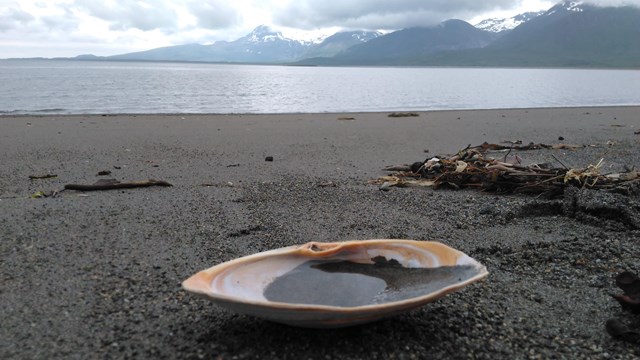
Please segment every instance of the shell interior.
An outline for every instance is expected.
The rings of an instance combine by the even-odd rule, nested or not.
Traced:
[[[394,259],[379,258],[379,262],[363,263],[346,260],[310,260],[301,264],[275,279],[264,289],[263,294],[267,301],[297,304],[307,304],[344,307],[353,307],[380,304],[405,300],[424,295],[469,279],[477,274],[477,270],[471,266],[445,266],[434,268],[405,268]]]

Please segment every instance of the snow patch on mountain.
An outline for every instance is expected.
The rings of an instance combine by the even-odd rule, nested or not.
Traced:
[[[379,37],[383,35],[383,33],[378,31],[370,32],[362,31],[360,32],[356,32],[351,35],[352,38],[359,41],[364,43],[368,41],[372,38]]]
[[[538,12],[529,12],[521,14],[508,18],[498,18],[486,19],[474,25],[476,28],[487,31],[497,33],[505,31],[511,30],[523,23],[528,21],[536,17],[545,13],[545,11],[540,11]]]
[[[246,38],[250,41],[256,43],[280,40],[296,42],[306,46],[319,45],[328,38],[342,31],[340,28],[335,27],[316,30],[303,30],[287,28],[280,28],[276,30],[266,25],[260,25],[251,32]],[[361,31],[353,33],[352,37],[362,42],[366,42],[372,38],[372,33],[378,36],[384,35],[384,33],[379,31],[370,32],[366,31]]]
[[[563,4],[565,8],[565,9],[569,11],[582,12],[583,10],[580,6],[585,2],[581,1],[567,1]]]
[[[559,11],[581,12],[584,11],[583,7],[581,6],[585,5],[585,1],[563,1],[550,9],[546,13],[547,16],[551,15]]]
[[[322,43],[325,39],[339,31],[339,28],[331,28],[319,30],[303,30],[286,28],[281,30],[282,33],[286,38],[297,41],[301,43],[310,45],[313,44],[318,44]]]

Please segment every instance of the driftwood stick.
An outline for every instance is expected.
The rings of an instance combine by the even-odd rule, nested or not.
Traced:
[[[90,191],[109,190],[116,189],[135,188],[142,187],[159,186],[163,186],[168,187],[173,185],[165,181],[151,179],[139,181],[123,182],[113,179],[102,179],[93,184],[89,185],[79,184],[69,184],[65,185],[64,189],[67,190]]]
[[[29,179],[33,180],[42,179],[46,179],[55,178],[59,175],[53,174],[43,174],[41,175],[29,175]]]

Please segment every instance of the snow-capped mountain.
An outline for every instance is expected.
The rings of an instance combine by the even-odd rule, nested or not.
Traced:
[[[257,43],[272,42],[280,40],[286,41],[291,40],[284,37],[281,32],[276,32],[272,30],[266,25],[261,25],[256,27],[253,31],[244,37],[248,42]]]
[[[476,28],[487,31],[495,33],[500,33],[504,31],[508,31],[513,29],[521,24],[526,22],[532,19],[545,13],[547,11],[540,11],[538,12],[528,12],[521,14],[508,18],[496,18],[486,19],[474,25]]]
[[[295,40],[287,38],[280,32],[275,31],[267,26],[260,25],[247,35],[236,40],[225,44],[225,50],[227,61],[256,62],[273,62],[288,61],[299,58],[308,49],[308,44]],[[220,43],[215,43],[214,46]]]
[[[355,63],[371,65],[383,64],[401,59],[419,58],[419,57],[440,52],[450,52],[460,50],[465,50],[484,47],[494,40],[494,35],[476,28],[467,22],[455,19],[451,19],[430,27],[414,27],[401,30],[381,36],[361,44],[355,45],[335,56],[337,60],[348,64]]]
[[[109,59],[122,60],[184,61],[231,62],[256,63],[275,63],[295,61],[310,56],[332,56],[349,47],[369,40],[381,35],[380,33],[363,31],[347,32],[340,32],[327,37],[322,35],[304,39],[293,39],[264,25],[260,25],[245,36],[233,41],[220,41],[209,45],[193,44],[173,46],[108,57]]]
[[[517,62],[522,65],[540,66],[620,66],[637,67],[640,62],[640,8],[635,6],[596,6],[586,2],[564,1],[555,5],[543,14],[519,26],[483,49],[485,58],[491,56],[494,63],[508,58],[511,63]]]
[[[263,57],[267,54],[271,54],[268,61],[290,61],[308,57],[321,56],[332,56],[354,45],[366,42],[383,34],[378,32],[362,31],[339,32],[329,36],[303,37],[303,34],[299,34],[297,39],[284,36],[282,32],[275,31],[265,25],[259,26],[246,36],[234,41],[244,47],[247,53],[257,54]],[[280,54],[283,58],[276,58]]]

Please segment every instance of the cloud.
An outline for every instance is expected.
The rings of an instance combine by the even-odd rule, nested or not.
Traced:
[[[615,7],[624,6],[631,6],[640,7],[640,0],[591,0],[587,1],[584,1],[587,3],[603,7],[611,6]]]
[[[150,0],[138,1],[100,0],[0,0],[0,57],[45,56],[73,56],[79,53],[93,52],[100,55],[145,50],[150,48],[195,42],[210,43],[216,40],[227,40],[228,32],[239,38],[235,32],[238,24],[242,22],[243,10],[234,2],[223,0]],[[77,50],[72,52],[73,44],[76,44]]]
[[[159,3],[140,1],[128,1],[124,2],[109,0],[98,1],[90,0],[76,0],[72,6],[73,8],[99,19],[109,22],[111,30],[117,30],[138,29],[144,31],[149,31],[157,29],[173,29],[177,28],[178,22],[178,15],[172,6],[158,6]]]
[[[230,2],[226,0],[210,1],[197,0],[187,3],[186,7],[189,13],[193,15],[197,20],[197,26],[201,28],[210,29],[224,29],[239,24],[242,19],[240,11],[236,7],[232,6]]]
[[[173,33],[186,27],[184,17],[196,20],[190,26],[207,29],[223,29],[237,24],[241,19],[239,11],[229,1],[223,0],[206,1],[200,0],[172,1],[126,1],[104,0],[100,1],[90,0],[75,0],[73,7],[91,16],[108,22],[110,30],[121,30],[136,29],[144,31],[162,30],[167,33]]]
[[[377,29],[395,29],[414,26],[429,25],[451,18],[469,18],[479,13],[501,9],[516,8],[520,2],[511,0],[494,0],[488,1],[466,0],[348,0],[334,1],[298,0],[279,7],[272,17],[277,25],[307,29],[335,26],[350,28]]]
[[[53,6],[49,3],[27,3],[26,5],[13,2],[6,7],[0,10],[0,34],[6,37],[18,38],[27,41],[30,39],[36,39],[36,41],[47,38],[65,37],[70,33],[78,29],[79,21],[73,13],[66,8],[57,6]]]
[[[34,21],[35,17],[19,8],[16,4],[12,4],[13,6],[4,8],[0,10],[0,32],[6,31],[24,26],[30,22]]]

